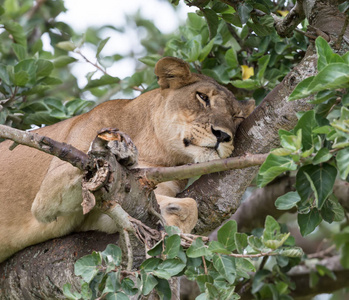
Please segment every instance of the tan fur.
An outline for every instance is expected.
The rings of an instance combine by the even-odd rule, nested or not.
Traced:
[[[38,130],[40,134],[71,144],[86,153],[98,130],[105,127],[117,128],[130,136],[139,150],[139,166],[173,166],[228,157],[233,149],[233,142],[228,138],[217,144],[217,133],[223,132],[233,137],[237,127],[244,117],[248,115],[255,106],[251,103],[244,105],[234,99],[233,94],[208,77],[191,73],[187,64],[181,60],[167,57],[157,63],[155,70],[161,88],[145,93],[133,100],[116,100],[105,102],[87,113]],[[7,141],[0,143],[0,262],[25,247],[75,231],[88,230],[97,230],[114,233],[116,229],[110,218],[95,211],[83,217],[81,206],[81,172],[71,165],[49,155],[24,146],[18,146],[12,151],[7,150],[12,142]],[[169,224],[179,226],[183,232],[190,232],[197,222],[197,209],[195,200],[189,198],[181,199],[174,198],[183,186],[178,182],[161,183],[155,192],[163,215]],[[209,105],[201,98],[203,94],[209,97]]]

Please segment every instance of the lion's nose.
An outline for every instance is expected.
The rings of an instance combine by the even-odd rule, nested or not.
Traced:
[[[212,133],[216,136],[217,140],[218,143],[223,142],[230,142],[232,140],[232,136],[229,134],[225,132],[220,130],[216,130],[211,126]]]

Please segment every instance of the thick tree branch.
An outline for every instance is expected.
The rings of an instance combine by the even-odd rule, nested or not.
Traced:
[[[52,139],[45,136],[42,136],[34,132],[23,131],[3,125],[0,125],[0,137],[2,138],[9,139],[13,141],[17,144],[25,145],[38,150],[56,156],[62,160],[66,161],[70,163],[81,170],[88,170],[93,164],[87,154],[79,150],[72,146],[65,143],[58,142]]]
[[[303,8],[303,0],[297,0],[296,4],[286,16],[286,17],[282,19],[273,14],[272,15],[274,19],[275,23],[275,28],[278,34],[282,37],[291,37],[293,34],[293,32],[301,21],[303,21],[305,17],[305,14]]]
[[[179,166],[175,167],[165,167],[151,168],[141,169],[139,172],[141,177],[145,178],[150,182],[155,185],[162,182],[176,180],[185,179],[208,174],[212,173],[219,172],[236,169],[240,169],[247,168],[253,166],[258,166],[262,164],[265,160],[268,154],[259,154],[253,155],[248,154],[238,157],[234,157],[195,164]]]

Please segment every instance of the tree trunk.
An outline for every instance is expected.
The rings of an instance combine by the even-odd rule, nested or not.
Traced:
[[[93,232],[95,233],[77,233],[64,238],[56,239],[24,249],[5,262],[0,265],[0,299],[62,299],[62,284],[69,283],[76,286],[79,281],[73,274],[73,264],[78,258],[95,250],[102,250],[110,243],[115,243],[118,239],[118,235],[109,235]],[[298,83],[307,77],[315,75],[317,59],[312,42],[305,57],[266,98],[250,117],[242,123],[236,135],[234,156],[242,155],[248,153],[266,153],[278,146],[278,129],[290,130],[297,123],[296,112],[309,110],[313,107],[304,99],[292,102],[287,102],[288,97]],[[224,172],[203,176],[179,196],[192,197],[197,199],[199,211],[199,221],[195,231],[201,234],[211,231],[216,228],[236,211],[240,204],[240,199],[258,171],[258,167],[252,167],[247,169]],[[345,18],[338,10],[332,1],[319,0],[305,1],[298,1],[303,7],[303,11],[311,26],[315,27],[317,32],[325,32],[334,43],[342,30]],[[144,247],[134,247],[135,267],[144,259]],[[348,30],[346,30],[342,44],[338,46],[341,51],[349,49],[346,43],[349,38]],[[145,205],[141,206],[139,201],[136,206],[139,214]],[[134,203],[127,203],[131,210],[135,207]],[[138,199],[136,194],[130,198]]]

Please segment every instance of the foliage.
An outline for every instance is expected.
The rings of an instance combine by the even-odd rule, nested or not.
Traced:
[[[298,222],[302,235],[306,235],[314,231],[322,220],[330,223],[344,220],[345,212],[333,193],[333,186],[338,175],[341,180],[349,180],[349,103],[347,99],[349,95],[346,90],[349,86],[349,79],[344,69],[349,67],[347,59],[349,53],[341,56],[333,52],[331,48],[323,38],[319,37],[316,41],[316,46],[318,54],[318,67],[319,73],[315,76],[306,79],[297,85],[290,97],[290,101],[316,94],[309,102],[315,104],[315,109],[299,115],[298,123],[292,131],[279,130],[281,147],[272,151],[265,162],[261,167],[257,181],[260,186],[264,186],[285,171],[297,171],[296,178],[296,192],[291,192],[278,198],[275,204],[280,209],[290,209],[297,206],[298,214]]]
[[[139,14],[128,18],[129,26],[143,29],[142,51],[125,55],[117,53],[105,56],[103,50],[110,40],[102,34],[105,29],[121,33],[123,29],[110,25],[99,28],[88,28],[84,34],[77,34],[68,24],[55,20],[64,9],[64,1],[3,0],[0,7],[0,123],[23,129],[33,126],[49,125],[84,112],[100,102],[120,94],[133,96],[134,90],[146,91],[158,87],[152,70],[157,60],[164,55],[176,56],[189,62],[192,70],[212,77],[233,91],[238,99],[254,98],[259,103],[303,57],[308,45],[308,39],[301,33],[307,25],[304,21],[290,39],[277,36],[271,13],[283,17],[292,6],[292,1],[251,0],[241,1],[234,8],[221,1],[185,1],[189,6],[197,5],[197,13],[189,13],[185,24],[172,34],[164,35],[154,25]],[[286,232],[285,225],[279,225],[272,217],[267,217],[264,229],[256,228],[251,236],[237,231],[235,222],[228,222],[218,231],[218,240],[207,243],[198,237],[187,250],[180,243],[181,238],[174,229],[167,228],[167,236],[148,252],[152,257],[144,262],[131,280],[122,268],[122,254],[118,247],[111,245],[103,252],[96,252],[79,260],[75,266],[75,274],[82,277],[81,291],[73,292],[67,284],[63,290],[68,299],[93,299],[102,295],[109,299],[125,299],[134,294],[149,294],[154,288],[164,300],[169,298],[169,278],[183,275],[199,284],[201,294],[197,299],[212,299],[220,292],[220,299],[237,299],[237,290],[251,283],[251,292],[259,299],[290,299],[289,293],[294,287],[285,273],[300,262],[301,249],[295,247],[293,239]],[[349,98],[348,89],[349,54],[340,55],[333,52],[325,40],[318,38],[315,43],[318,54],[318,74],[303,81],[296,87],[289,100],[310,97],[315,109],[305,113],[299,112],[299,123],[291,131],[279,130],[280,148],[274,149],[260,169],[257,182],[261,188],[286,171],[296,176],[296,190],[278,198],[275,204],[279,210],[297,209],[299,226],[304,236],[319,228],[322,220],[332,223],[344,220],[345,212],[333,194],[334,180],[349,181]],[[117,62],[135,55],[139,57],[138,70],[132,77],[120,78],[110,75],[109,69]],[[341,252],[343,266],[349,268],[349,225],[343,222],[342,230],[332,236],[332,241]],[[71,71],[71,67],[79,63],[92,64],[96,69],[86,75],[86,83],[81,84]],[[312,276],[312,285],[316,285],[316,277],[325,275],[334,278],[334,273],[318,265]],[[95,54],[92,59],[85,56],[86,47],[92,48]],[[348,11],[348,0],[339,5],[342,12]],[[172,0],[173,5],[178,5],[179,0]],[[48,39],[50,46],[44,44]]]
[[[253,293],[268,295],[272,292],[282,298],[286,299],[292,285],[281,270],[289,267],[303,255],[303,251],[298,247],[294,247],[294,240],[286,233],[282,229],[275,219],[269,216],[266,220],[264,231],[259,234],[247,236],[246,234],[237,232],[237,225],[235,221],[228,221],[218,230],[218,240],[205,243],[201,237],[197,237],[186,250],[181,244],[181,237],[177,227],[167,227],[165,238],[157,243],[148,253],[151,257],[143,262],[138,271],[128,272],[122,269],[122,254],[120,248],[114,245],[109,245],[104,252],[94,252],[90,255],[80,258],[75,265],[75,275],[80,276],[82,280],[80,293],[72,291],[68,283],[64,288],[64,294],[69,299],[94,299],[98,297],[105,297],[105,299],[124,299],[137,294],[148,295],[154,288],[158,293],[161,299],[171,299],[171,289],[168,281],[172,278],[184,275],[189,279],[198,282],[201,293],[196,299],[239,299],[239,295],[235,291],[237,285],[241,286],[251,278],[251,272],[256,272],[253,281]],[[272,260],[270,270],[256,270],[264,259],[260,257],[270,258]],[[275,281],[275,289],[265,284],[272,276]]]

